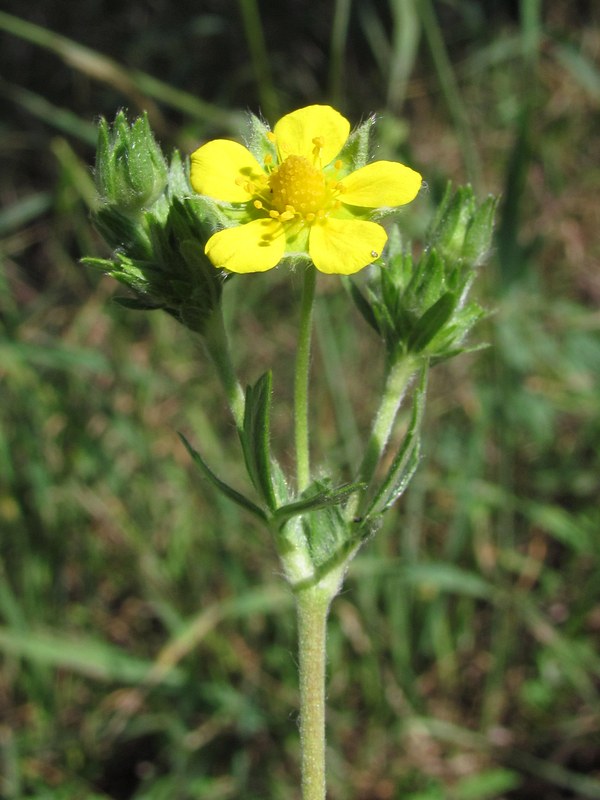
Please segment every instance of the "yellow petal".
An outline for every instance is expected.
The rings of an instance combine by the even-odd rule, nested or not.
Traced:
[[[197,193],[219,200],[230,202],[247,202],[254,194],[248,191],[247,183],[264,178],[264,171],[251,153],[243,146],[237,142],[217,139],[209,142],[202,146],[191,155],[191,166],[190,179],[192,186]]]
[[[214,266],[238,273],[263,272],[275,267],[283,257],[285,249],[285,236],[283,225],[277,220],[262,218],[243,225],[224,229],[213,235],[207,242],[205,251]]]
[[[338,112],[330,106],[320,105],[313,105],[295,111],[281,118],[274,127],[274,132],[280,160],[284,160],[289,155],[298,155],[306,158],[313,162],[315,155],[315,138],[321,143],[318,164],[323,167],[330,163],[339,153],[348,137],[350,129],[350,123]]]
[[[318,270],[325,273],[352,274],[365,267],[380,255],[387,240],[387,234],[380,225],[368,221],[328,218],[322,222],[316,223],[311,229],[309,241],[309,255]]]
[[[340,199],[346,204],[371,208],[400,206],[413,200],[419,191],[423,180],[419,173],[400,163],[387,161],[378,161],[367,165],[350,174],[341,180],[342,193]]]

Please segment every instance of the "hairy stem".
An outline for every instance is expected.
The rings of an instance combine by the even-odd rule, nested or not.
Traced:
[[[365,483],[368,487],[362,499],[368,498],[374,476],[390,436],[400,407],[409,384],[417,369],[415,361],[411,358],[402,358],[391,364],[386,379],[384,390],[379,408],[374,419],[371,432],[359,473],[359,480]]]
[[[302,775],[302,800],[325,800],[326,794],[325,740],[325,684],[326,662],[326,628],[331,594],[313,586],[299,592],[296,596],[297,604],[300,704],[301,767]]]

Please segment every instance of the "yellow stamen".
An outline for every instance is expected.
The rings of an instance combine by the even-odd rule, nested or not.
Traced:
[[[276,138],[275,134],[271,131],[268,131],[266,135],[268,140],[273,143],[275,143],[276,139]]]
[[[317,213],[328,201],[330,196],[326,182],[321,171],[312,165],[306,157],[295,155],[289,155],[283,163],[269,175],[268,183],[271,193],[270,204],[281,212],[285,212],[289,208],[305,216],[310,213]]]

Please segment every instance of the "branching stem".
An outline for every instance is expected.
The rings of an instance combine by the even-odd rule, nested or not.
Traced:
[[[362,500],[367,498],[370,492],[370,488],[378,466],[390,436],[400,407],[409,384],[417,369],[417,365],[413,358],[405,357],[392,363],[387,374],[384,390],[379,408],[374,419],[371,432],[359,473],[358,479],[368,485]]]
[[[219,304],[214,310],[206,326],[203,339],[207,350],[214,364],[221,382],[225,391],[230,409],[238,430],[243,430],[245,400],[243,391],[236,374],[231,358],[228,339],[221,308]]]

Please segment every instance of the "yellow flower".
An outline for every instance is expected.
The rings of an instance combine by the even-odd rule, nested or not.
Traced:
[[[206,253],[214,266],[238,273],[261,272],[273,268],[285,257],[309,256],[318,270],[325,273],[352,274],[365,267],[380,255],[388,238],[383,227],[370,219],[376,209],[401,206],[414,199],[421,187],[421,175],[397,162],[376,161],[349,173],[347,163],[338,157],[350,134],[350,123],[330,106],[312,105],[285,115],[267,135],[271,148],[261,164],[242,144],[227,140],[212,140],[191,155],[191,183],[196,192],[227,204],[236,223],[214,234],[206,243]]]

